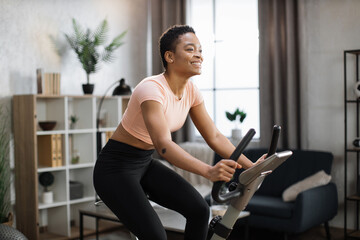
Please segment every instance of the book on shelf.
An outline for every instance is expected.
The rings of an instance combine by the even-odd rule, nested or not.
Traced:
[[[46,95],[60,95],[61,78],[61,74],[59,73],[44,73],[43,76],[43,86],[42,93]]]
[[[62,138],[61,134],[53,134],[49,135],[41,135],[37,137],[38,143],[37,142],[38,148],[38,163],[39,167],[57,167],[62,166],[63,159],[62,154]]]
[[[57,138],[56,142],[57,146],[56,147],[57,162],[57,166],[61,166],[63,165],[62,162],[63,158],[62,160],[62,138],[61,134],[56,134]]]
[[[40,68],[38,69],[36,69],[37,85],[37,92],[38,94],[42,94],[42,69]]]

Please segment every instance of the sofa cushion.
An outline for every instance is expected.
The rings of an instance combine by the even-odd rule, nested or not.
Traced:
[[[297,195],[303,191],[316,187],[328,184],[331,180],[331,176],[327,174],[322,170],[294,184],[289,187],[283,192],[282,197],[285,202],[293,201],[296,199]]]
[[[293,214],[294,203],[292,202],[284,202],[281,198],[269,196],[255,195],[253,197],[246,208],[247,211],[250,211],[251,214],[266,216],[278,218],[291,218]]]

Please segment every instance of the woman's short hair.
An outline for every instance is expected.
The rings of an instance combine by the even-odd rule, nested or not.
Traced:
[[[176,46],[178,42],[179,37],[184,34],[185,34],[189,32],[196,34],[193,28],[187,25],[174,25],[166,30],[162,35],[159,40],[159,45],[160,53],[163,65],[166,70],[167,66],[167,63],[165,59],[164,55],[166,51],[175,51]]]

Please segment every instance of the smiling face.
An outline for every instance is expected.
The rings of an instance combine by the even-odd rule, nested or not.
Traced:
[[[175,51],[168,51],[165,53],[165,57],[168,64],[168,70],[179,72],[178,73],[188,77],[201,74],[201,67],[203,59],[202,53],[202,49],[199,41],[197,37],[194,33],[189,32],[179,36],[179,37],[176,43]]]

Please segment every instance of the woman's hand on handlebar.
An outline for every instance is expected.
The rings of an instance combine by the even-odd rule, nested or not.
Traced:
[[[242,168],[242,166],[238,163],[232,160],[227,159],[223,159],[220,161],[215,165],[210,168],[208,173],[208,177],[212,182],[221,181],[229,182],[233,176],[233,173],[234,175],[236,169]]]
[[[266,159],[267,155],[268,154],[264,154],[253,164],[256,165],[262,162]]]

